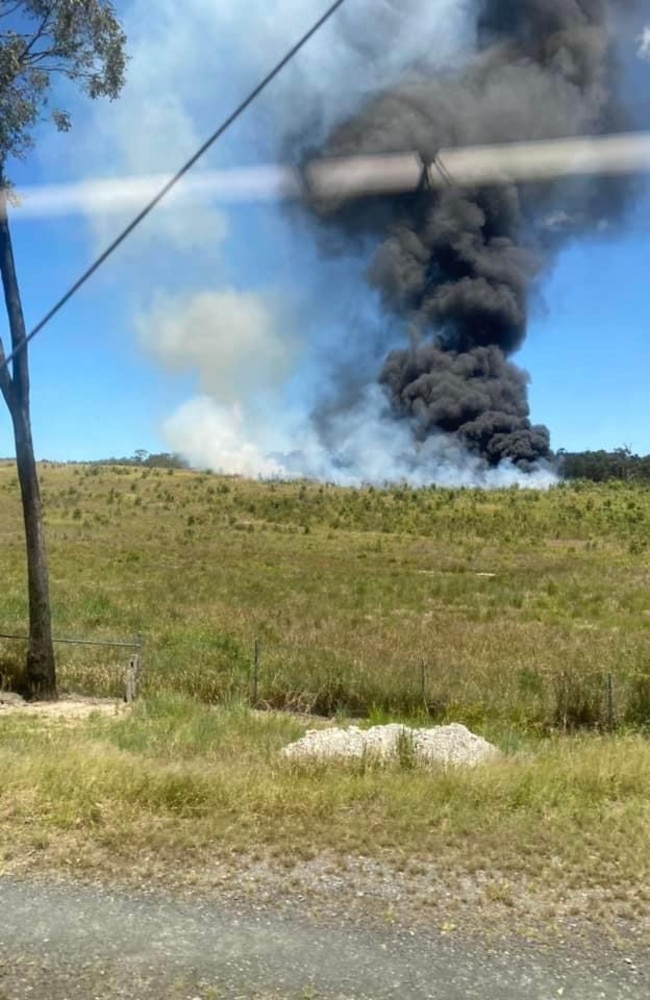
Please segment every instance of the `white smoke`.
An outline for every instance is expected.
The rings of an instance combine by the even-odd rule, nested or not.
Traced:
[[[256,441],[251,439],[244,412],[238,402],[228,406],[218,404],[210,397],[199,397],[185,404],[165,422],[164,429],[165,436],[174,451],[185,456],[194,467],[254,478],[271,478],[284,475],[283,465],[265,453],[263,440]],[[257,437],[262,439],[264,424],[260,421],[257,425]]]
[[[74,132],[75,151],[69,162],[83,164],[83,179],[173,173],[326,9],[326,0],[249,0],[243,5],[227,0],[157,0],[153,18],[150,0],[132,0],[122,13],[130,54],[126,85],[119,101],[95,106]],[[456,0],[375,0],[359,0],[342,9],[312,40],[240,122],[202,161],[201,168],[215,163],[231,165],[250,160],[252,147],[262,146],[276,154],[287,130],[299,130],[318,121],[324,131],[372,90],[395,81],[407,67],[425,59],[441,64],[457,58],[467,36],[466,14]],[[205,255],[222,244],[228,233],[227,216],[212,206],[175,207],[173,198],[166,200],[129,243],[128,253],[159,255],[161,244],[184,253],[199,251]],[[102,247],[130,217],[92,212],[88,219],[96,239]],[[242,152],[232,151],[235,142]]]
[[[650,59],[650,24],[641,33],[637,40],[638,45],[637,52],[638,57],[642,59]]]
[[[293,332],[294,325],[278,298],[255,293],[226,289],[219,291],[205,291],[176,297],[159,293],[150,309],[136,316],[135,326],[141,345],[169,370],[175,372],[194,371],[198,373],[201,391],[220,403],[233,403],[264,391],[270,391],[283,384],[295,366],[299,344]]]
[[[183,405],[166,423],[165,433],[172,448],[182,453],[195,467],[212,469],[217,472],[266,479],[308,478],[349,486],[373,484],[407,483],[416,487],[429,485],[501,488],[516,485],[544,490],[558,481],[550,468],[526,475],[507,462],[494,469],[461,447],[454,439],[446,435],[432,436],[416,447],[408,422],[396,422],[389,412],[386,399],[378,386],[371,386],[354,407],[334,417],[331,427],[336,447],[326,447],[309,422],[269,423],[261,412],[253,413],[239,404],[223,407],[207,396]]]
[[[323,135],[343,116],[348,116],[370,93],[395,85],[407,71],[420,65],[441,67],[458,61],[471,50],[473,42],[467,5],[453,0],[355,0],[340,9],[274,83],[268,98],[272,128],[283,132],[289,127],[295,136],[306,121],[313,129],[317,120]],[[232,0],[213,0],[211,5],[214,18],[225,37],[236,49],[239,59],[257,72],[268,67],[270,59],[279,57],[326,9],[328,0],[277,0],[271,5],[265,0],[248,0],[240,15],[233,12]]]
[[[547,486],[553,476],[524,477],[514,467],[489,470],[447,438],[430,439],[418,449],[407,425],[393,421],[380,388],[372,386],[356,406],[332,421],[334,446],[326,446],[315,431],[303,400],[291,401],[290,386],[314,379],[305,364],[306,352],[284,290],[234,290],[221,274],[230,224],[227,214],[209,204],[174,204],[172,199],[155,212],[125,251],[135,266],[128,273],[136,303],[133,326],[140,343],[167,371],[196,372],[200,392],[165,420],[162,432],[170,447],[198,467],[254,477],[311,477],[348,485],[404,481],[414,484]],[[75,179],[173,173],[325,9],[327,0],[250,0],[240,5],[228,0],[157,0],[153,19],[150,0],[132,0],[123,15],[130,53],[127,87],[117,103],[93,107],[88,119],[77,127],[73,162],[85,165]],[[205,168],[243,166],[277,155],[287,134],[325,132],[376,90],[393,84],[410,68],[422,63],[443,67],[464,58],[473,48],[467,5],[452,0],[358,0],[341,9],[202,164]],[[103,246],[125,220],[108,213],[88,212],[95,243]],[[162,279],[159,268],[171,258],[173,270]]]
[[[193,63],[191,17],[186,23],[178,5],[158,0],[155,19],[144,12],[145,3],[134,3],[125,18],[130,54],[127,83],[121,98],[112,104],[94,108],[87,126],[74,134],[77,144],[75,159],[84,165],[83,180],[101,177],[145,176],[163,172],[171,176],[205,139],[205,130],[191,111],[197,82],[187,68]],[[144,265],[160,256],[161,249],[187,254],[197,251],[206,254],[218,249],[228,235],[228,220],[224,213],[208,205],[175,205],[172,197],[141,226],[127,244],[126,252]],[[90,211],[87,217],[97,247],[102,249],[134,215],[131,209],[116,217],[112,212]]]

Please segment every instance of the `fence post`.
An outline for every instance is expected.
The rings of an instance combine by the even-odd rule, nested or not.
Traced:
[[[137,699],[139,682],[142,668],[142,636],[139,632],[136,638],[138,652],[134,653],[129,659],[129,663],[126,670],[125,687],[125,700],[127,704],[131,704]]]
[[[428,710],[427,701],[427,696],[426,683],[427,679],[426,674],[426,662],[424,656],[421,660],[421,694],[423,706]]]
[[[258,638],[254,639],[253,660],[252,693],[252,706],[255,707],[258,701],[259,665],[260,651],[260,642]]]
[[[608,672],[607,679],[607,722],[609,731],[613,731],[615,727],[614,697],[613,684],[613,675]]]

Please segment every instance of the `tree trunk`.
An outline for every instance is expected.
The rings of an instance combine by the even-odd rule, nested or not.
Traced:
[[[12,417],[16,450],[18,474],[21,492],[25,533],[28,579],[29,617],[29,643],[26,665],[26,679],[29,697],[51,701],[57,698],[55,661],[52,639],[49,582],[40,493],[32,440],[29,411],[20,409]]]
[[[27,346],[22,346],[26,336],[22,307],[16,273],[4,191],[0,196],[0,269],[13,351],[20,350],[12,363],[12,374],[5,368],[0,371],[0,388],[11,415],[15,441],[18,476],[21,489],[27,560],[29,612],[29,644],[26,666],[26,682],[28,696],[41,699],[57,699],[56,672],[51,630],[51,617],[48,574],[40,493],[31,429]],[[4,361],[4,352],[0,347],[0,363]]]

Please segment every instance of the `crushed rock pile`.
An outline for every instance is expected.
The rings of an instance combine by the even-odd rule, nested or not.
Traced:
[[[341,760],[368,757],[373,759],[389,761],[399,758],[401,754],[412,754],[413,762],[424,766],[431,765],[454,766],[458,765],[473,766],[496,758],[501,754],[496,747],[460,724],[454,723],[446,726],[417,729],[398,724],[376,726],[364,731],[354,725],[346,729],[334,728],[308,731],[301,739],[283,748],[282,753],[285,757],[296,760]]]

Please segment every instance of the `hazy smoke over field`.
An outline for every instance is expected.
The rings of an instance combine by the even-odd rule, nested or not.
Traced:
[[[549,431],[530,423],[526,374],[508,359],[525,340],[531,291],[553,256],[569,239],[595,231],[624,210],[629,181],[593,178],[459,191],[455,186],[400,196],[364,198],[338,203],[314,203],[310,207],[326,238],[334,236],[336,245],[374,247],[367,278],[380,295],[385,313],[402,323],[408,346],[390,353],[378,378],[389,399],[393,418],[407,422],[417,442],[445,435],[492,467],[506,461],[528,472],[550,456]],[[356,114],[332,130],[326,141],[310,154],[334,156],[416,150],[429,162],[441,147],[550,138],[621,130],[628,124],[617,94],[611,18],[625,0],[475,0],[476,51],[460,70],[430,72],[424,60],[396,86],[371,98]]]
[[[133,301],[131,321],[141,347],[175,379],[186,379],[188,398],[164,422],[165,446],[182,452],[194,465],[248,475],[302,475],[348,483],[405,479],[416,484],[537,484],[547,482],[548,431],[530,424],[526,376],[511,359],[525,337],[530,304],[544,270],[565,241],[588,234],[620,216],[627,197],[625,182],[582,179],[535,185],[429,191],[389,198],[303,206],[298,225],[294,209],[167,204],[124,249]],[[440,147],[607,132],[626,125],[619,103],[610,19],[625,0],[349,0],[211,154],[205,167],[218,169],[286,161],[302,164],[311,156],[418,150],[427,159]],[[128,83],[121,101],[94,111],[73,162],[92,165],[89,176],[171,173],[324,9],[323,0],[250,0],[238,5],[229,0],[160,0],[152,22],[149,0],[124,3],[131,54]],[[629,53],[648,54],[645,18],[628,31]],[[90,219],[101,249],[120,221],[109,215]],[[317,259],[320,244],[337,259]]]

